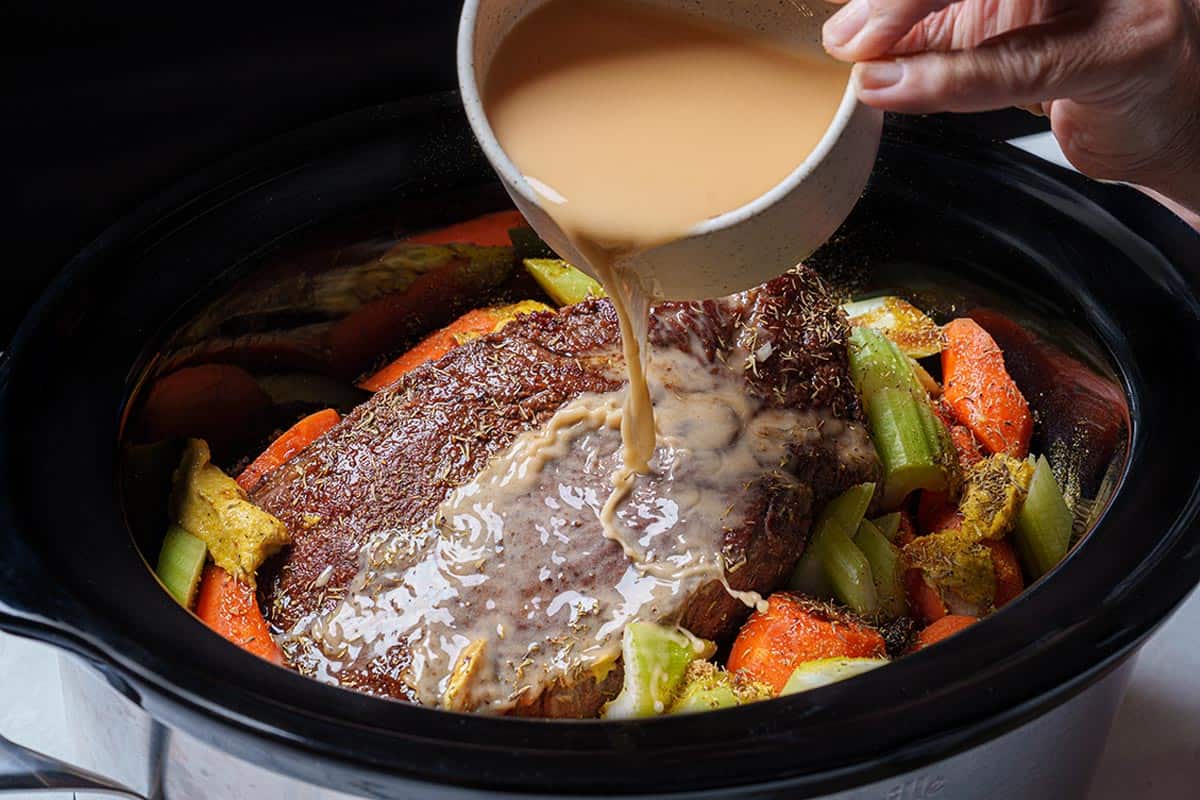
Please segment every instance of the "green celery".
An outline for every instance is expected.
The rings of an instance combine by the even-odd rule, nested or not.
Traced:
[[[176,525],[171,525],[164,539],[157,566],[156,573],[168,592],[185,608],[191,608],[207,556],[207,548],[204,541]]]
[[[670,714],[684,714],[716,710],[733,707],[739,705],[738,697],[731,686],[722,684],[704,688],[687,687],[670,709]]]
[[[895,543],[900,531],[901,521],[901,515],[898,511],[882,516],[872,521],[873,525],[886,537],[889,542]]]
[[[820,565],[827,586],[835,597],[857,612],[864,614],[874,613],[878,606],[878,599],[867,559],[853,543],[852,538],[861,523],[873,496],[876,485],[868,483],[853,487],[827,504],[816,520],[806,552],[808,559],[802,558],[792,579],[791,587],[804,591],[819,583],[812,568],[814,562]]]
[[[817,551],[817,556],[821,561],[837,599],[857,613],[865,615],[873,614],[878,610],[879,602],[869,562],[850,537],[839,529],[829,529],[809,545]]]
[[[655,716],[665,712],[683,682],[686,671],[693,660],[710,656],[715,649],[711,643],[698,639],[680,628],[668,628],[647,622],[632,622],[625,626],[622,643],[624,674],[623,688],[616,698],[604,707],[604,717],[611,719],[629,719]]]
[[[735,689],[733,677],[727,672],[708,662],[695,660],[688,668],[683,684],[670,708],[670,714],[692,713],[738,706],[741,702]]]
[[[817,688],[854,677],[889,663],[887,659],[851,658],[828,658],[803,663],[798,666],[782,690],[781,697]]]
[[[854,542],[869,562],[879,602],[879,611],[889,618],[898,618],[908,613],[903,581],[904,566],[901,562],[901,555],[899,550],[876,525],[868,520],[863,520],[854,538]]]
[[[882,333],[868,328],[854,328],[850,338],[850,367],[853,379],[861,394],[870,430],[884,473],[882,500],[885,508],[897,509],[906,497],[914,490],[948,491],[956,476],[957,460],[949,433],[934,411],[927,393],[920,384],[907,357]]]
[[[806,547],[794,571],[789,583],[789,588],[795,591],[817,599],[828,599],[834,597],[834,589],[827,576],[823,565],[817,555],[817,551],[812,547],[810,538],[810,545]]]
[[[594,279],[568,263],[557,259],[525,259],[524,264],[525,268],[547,294],[560,306],[574,305],[592,297],[607,297],[603,287]]]
[[[1073,516],[1053,475],[1049,462],[1044,455],[1038,459],[1025,501],[1018,515],[1015,530],[1015,541],[1025,567],[1032,579],[1039,578],[1059,563],[1068,551],[1072,532]]]

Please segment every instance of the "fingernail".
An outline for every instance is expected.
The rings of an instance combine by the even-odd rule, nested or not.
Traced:
[[[869,4],[864,0],[852,0],[848,5],[840,10],[825,23],[823,30],[823,42],[828,47],[840,47],[846,44],[858,34],[864,26],[868,19],[870,14]]]
[[[875,61],[873,62],[863,62],[857,65],[855,70],[857,74],[858,84],[862,90],[875,91],[889,88],[901,82],[904,76],[904,65],[898,61]]]

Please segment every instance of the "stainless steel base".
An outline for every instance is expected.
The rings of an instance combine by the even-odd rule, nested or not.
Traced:
[[[63,655],[61,672],[69,726],[74,734],[79,766],[111,778],[147,798],[181,800],[349,800],[350,795],[307,784],[247,762],[158,723],[106,682],[103,676],[72,656]],[[1084,798],[1135,662],[1130,659],[1114,671],[1060,707],[1014,731],[928,767],[832,796],[830,800],[973,800],[977,798],[1020,798],[1024,800]],[[430,795],[472,797],[481,793],[474,791],[449,792],[430,788],[427,793],[415,787],[408,797]],[[786,789],[755,791],[754,797],[787,797]]]

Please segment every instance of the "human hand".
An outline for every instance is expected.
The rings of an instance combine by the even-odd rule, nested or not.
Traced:
[[[834,58],[858,62],[853,70],[860,98],[869,105],[909,113],[985,111],[1008,106],[1032,107],[1047,115],[1064,154],[1080,171],[1092,177],[1126,181],[1152,188],[1195,212],[1200,210],[1200,0],[849,0],[831,0],[847,4],[824,25],[824,46]]]

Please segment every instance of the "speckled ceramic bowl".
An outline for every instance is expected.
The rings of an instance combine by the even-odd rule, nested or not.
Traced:
[[[675,299],[700,299],[721,296],[758,285],[800,262],[829,238],[855,207],[873,167],[881,137],[882,113],[860,104],[849,85],[835,118],[818,146],[785,180],[753,202],[695,227],[687,238],[630,257],[627,265],[638,273],[657,276],[662,296]],[[458,67],[461,92],[470,123],[485,153],[515,203],[539,233],[561,256],[578,264],[585,263],[550,216],[540,208],[536,194],[497,141],[481,102],[481,85],[502,39],[519,20],[546,0],[466,0],[459,32]],[[820,48],[821,26],[837,7],[823,2],[760,0],[641,0],[649,5],[682,9],[699,16],[756,32],[789,47]],[[673,282],[671,276],[687,275],[687,281]]]

